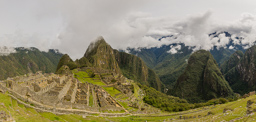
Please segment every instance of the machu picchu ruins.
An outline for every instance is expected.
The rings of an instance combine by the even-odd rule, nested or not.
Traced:
[[[122,116],[130,113],[116,100],[116,96],[122,96],[119,98],[128,97],[133,97],[132,89],[133,89],[132,81],[119,74],[116,74],[107,70],[92,68],[75,69],[77,70],[75,72],[87,72],[88,75],[87,80],[91,80],[105,85],[97,85],[92,82],[82,82],[77,79],[78,75],[68,74],[55,74],[51,73],[49,74],[40,72],[40,71],[34,74],[30,73],[23,76],[18,76],[4,80],[0,82],[0,92],[7,93],[14,99],[28,107],[31,107],[41,112],[51,112],[57,114],[70,114],[72,113],[86,115],[95,114],[99,114],[103,116]],[[118,94],[112,95],[104,89],[109,89],[118,91]],[[117,111],[114,113],[108,113],[103,111]]]

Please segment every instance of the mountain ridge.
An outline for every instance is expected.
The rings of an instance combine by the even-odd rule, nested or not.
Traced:
[[[34,73],[38,71],[40,71],[48,73],[53,72],[55,71],[60,58],[63,54],[59,53],[60,52],[53,50],[55,49],[49,49],[48,52],[40,51],[39,49],[32,47],[30,48],[19,47],[15,48],[16,52],[15,53],[11,53],[7,55],[0,56],[0,74],[4,74],[2,75],[0,75],[0,79],[5,79],[9,77],[15,77],[13,76],[23,75],[29,73]]]

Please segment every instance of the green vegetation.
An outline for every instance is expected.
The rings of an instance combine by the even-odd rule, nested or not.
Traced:
[[[172,89],[180,75],[184,72],[187,65],[186,61],[189,57],[193,51],[192,50],[192,49],[185,45],[181,43],[180,44],[176,44],[164,45],[162,47],[158,48],[149,48],[151,49],[144,48],[139,50],[139,51],[135,49],[129,49],[130,53],[135,55],[139,57],[145,62],[148,67],[154,70],[159,77],[162,82],[168,89]],[[218,48],[218,50],[215,46],[214,49],[210,50],[210,51],[219,66],[221,64],[229,58],[231,54],[235,52],[235,50],[222,47]],[[181,47],[179,51],[178,49],[178,52],[174,54],[168,52],[171,48],[172,46],[176,46],[178,45],[182,46]],[[229,33],[224,32],[228,37]]]
[[[122,93],[120,91],[113,87],[103,87],[103,89],[107,91],[111,96],[115,96],[117,94]]]
[[[108,44],[107,44],[103,38],[93,43],[91,43],[87,49],[85,54],[84,55],[85,58],[91,63],[93,67],[96,67],[104,69],[108,69],[113,71],[117,73],[120,73],[120,70],[117,63],[115,59],[115,56],[112,47]],[[82,65],[81,63],[80,65]]]
[[[141,59],[136,56],[115,50],[108,44],[107,44],[103,38],[93,43],[91,43],[86,52],[82,58],[74,62],[70,57],[66,54],[61,58],[57,68],[56,73],[60,73],[58,71],[63,65],[67,65],[68,66],[70,70],[72,70],[76,68],[88,67],[92,67],[111,70],[112,71],[116,73],[123,74],[124,76],[137,82],[143,84],[153,87],[160,91],[163,87],[163,85],[159,78],[153,70],[149,69]],[[87,72],[88,73],[90,78],[96,77],[94,73],[90,74],[91,73]],[[82,80],[85,81],[85,79]]]
[[[153,88],[145,86],[141,86],[144,91],[145,91],[145,95],[143,99],[145,103],[146,103],[155,107],[159,108],[164,111],[168,111],[171,112],[176,111],[174,112],[187,110],[193,108],[195,107],[193,105],[188,103],[185,99],[180,99],[180,98],[167,95],[158,91]]]
[[[150,86],[160,91],[162,87],[163,89],[163,85],[159,78],[153,70],[149,69],[146,65],[141,59],[136,56],[115,50],[116,60],[124,76],[137,82],[144,85]]]
[[[77,66],[75,63],[76,62],[72,62],[74,61],[66,54],[62,56],[59,62],[57,67],[56,72],[58,72],[58,71],[62,66],[67,65],[68,66],[70,70],[72,70],[78,67]]]
[[[93,106],[93,97],[91,91],[90,93],[89,102],[89,106]]]
[[[178,78],[184,71],[186,67],[187,64],[186,61],[189,57],[192,52],[192,50],[187,47],[183,44],[170,44],[172,45],[165,46],[159,47],[161,48],[142,49],[139,51],[131,49],[130,48],[130,53],[135,55],[139,57],[145,62],[148,67],[154,70],[159,77],[163,84],[169,89],[171,89]],[[168,52],[171,48],[169,47],[173,46],[177,46],[175,45],[181,45],[181,49],[176,54],[168,53]]]
[[[233,92],[228,83],[224,78],[221,73],[216,62],[210,52],[203,50],[199,50],[191,55],[188,61],[188,64],[184,73],[180,76],[175,85],[173,91],[170,91],[175,96],[179,96],[177,97],[183,98],[193,103],[198,102],[204,102],[211,99],[215,98],[224,97],[228,97],[233,95]]]
[[[17,101],[13,100],[6,94],[0,93],[0,110],[6,111],[8,115],[10,111],[11,116],[17,121],[28,121],[26,122],[35,121],[43,122],[54,121],[58,121],[79,122],[77,121],[85,122],[90,121],[95,122],[99,121],[104,122],[110,121],[117,122],[135,121],[133,122],[148,121],[171,121],[169,120],[178,121],[198,121],[200,118],[200,121],[214,121],[218,122],[223,121],[230,121],[233,119],[239,118],[238,122],[239,121],[252,121],[256,118],[256,114],[245,116],[247,110],[246,106],[248,101],[256,101],[256,95],[254,95],[244,99],[240,99],[232,102],[228,102],[224,99],[215,100],[207,101],[213,106],[207,106],[195,109],[193,109],[181,112],[170,113],[148,114],[140,114],[122,117],[101,117],[96,114],[92,116],[88,116],[84,117],[79,115],[72,114],[64,115],[57,115],[50,113],[39,113],[31,108],[27,108],[22,105],[18,104]],[[121,103],[125,108],[128,107],[126,103]],[[105,111],[109,113],[115,113],[117,112]],[[156,91],[154,92],[160,92],[152,88],[150,88]],[[225,104],[218,104],[223,102]],[[3,102],[4,106],[1,106]],[[125,111],[121,111],[121,113],[123,112]],[[182,117],[182,119],[178,118]]]
[[[8,77],[12,77],[26,74],[31,72],[34,73],[38,71],[40,71],[48,73],[55,72],[56,68],[60,58],[61,58],[62,54],[58,53],[57,54],[54,50],[50,50],[47,52],[42,52],[36,48],[29,48],[31,49],[23,48],[16,48],[17,53],[13,53],[7,56],[0,56],[0,80],[6,79]]]
[[[229,83],[234,92],[242,94],[242,95],[251,91],[252,91],[256,90],[255,82],[256,78],[255,66],[256,62],[256,57],[254,56],[256,52],[256,46],[252,46],[251,48],[247,49],[243,56],[242,51],[238,51],[233,54],[228,61],[223,64],[222,67],[221,67],[226,79]]]
[[[180,98],[168,95],[165,94],[158,91],[153,88],[148,87],[144,85],[144,86],[139,86],[144,90],[145,94],[143,101],[148,104],[161,109],[162,111],[175,112],[184,111],[201,107],[205,107],[213,105],[224,104],[228,102],[235,101],[232,99],[229,100],[224,98],[212,99],[204,103],[197,103],[191,104],[193,103],[189,103],[184,99],[180,99]]]
[[[243,52],[239,50],[237,51],[230,56],[228,60],[226,60],[222,65],[221,63],[220,69],[221,67],[221,71],[225,76],[226,73],[237,65],[242,57],[243,57]]]
[[[74,76],[76,78],[81,82],[85,82],[84,83],[86,82],[94,84],[94,85],[105,86],[105,82],[104,84],[100,79],[94,79],[90,77],[89,73],[88,73],[84,71],[80,71],[76,72],[73,70]],[[99,77],[98,75],[97,77]]]

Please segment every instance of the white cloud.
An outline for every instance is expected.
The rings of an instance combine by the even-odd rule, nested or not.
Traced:
[[[16,53],[16,52],[15,48],[11,47],[9,47],[3,46],[5,47],[0,47],[0,56],[6,56],[12,53]]]
[[[175,54],[181,49],[181,45],[177,45],[175,46],[171,45],[170,48],[172,48],[168,51],[166,52],[168,53]]]
[[[49,1],[45,0],[30,0],[20,1],[0,0],[0,16],[1,20],[0,25],[0,45],[16,47],[23,46],[28,47],[32,46],[37,47],[41,50],[46,50],[50,48],[58,48],[61,52],[69,54],[73,59],[82,57],[91,41],[95,40],[99,36],[103,36],[106,40],[113,48],[125,50],[127,47],[136,48],[144,48],[159,47],[174,43],[183,43],[187,46],[195,47],[194,50],[201,49],[209,50],[215,45],[223,48],[229,42],[229,38],[221,34],[217,37],[209,37],[209,34],[216,31],[221,32],[226,31],[232,34],[231,39],[233,39],[235,44],[239,44],[240,40],[235,37],[243,37],[242,44],[252,45],[256,38],[256,15],[248,13],[242,14],[240,18],[235,18],[240,12],[246,10],[240,10],[232,4],[229,7],[230,12],[225,13],[223,10],[227,10],[227,6],[221,6],[224,1],[216,1],[208,7],[209,3],[201,0],[191,2],[187,1],[188,5],[184,5],[184,1],[182,2],[176,0],[172,1],[163,0],[159,2],[142,0],[143,1],[133,1],[99,0],[95,1],[87,0],[78,0],[74,1],[66,0],[53,0]],[[234,2],[234,4],[238,6],[254,7],[252,3],[241,2]],[[168,36],[173,35],[175,36],[164,38],[159,41],[158,38],[164,36]],[[209,12],[207,8],[213,8]],[[206,12],[201,14],[195,13]],[[194,4],[198,7],[193,7]]]
[[[229,49],[234,49],[234,46],[230,45],[232,46],[229,46]]]

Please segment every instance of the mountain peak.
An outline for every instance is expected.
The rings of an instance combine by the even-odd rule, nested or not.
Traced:
[[[106,45],[108,45],[102,36],[99,36],[96,40],[92,41],[88,47],[88,48],[85,54],[85,57],[88,56],[89,53],[93,51],[91,50],[93,50],[101,44]]]
[[[196,102],[209,100],[215,98],[221,97],[225,97],[229,96],[233,94],[233,92],[228,83],[224,78],[221,73],[215,60],[209,51],[201,50],[194,52],[190,57],[188,61],[188,64],[183,74],[178,78],[177,82],[174,87],[174,95],[179,96],[177,97],[185,98],[189,101],[192,102]]]

